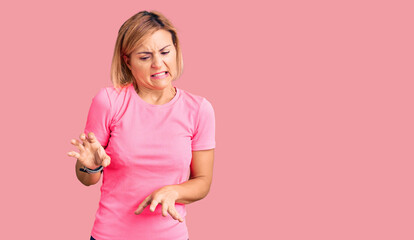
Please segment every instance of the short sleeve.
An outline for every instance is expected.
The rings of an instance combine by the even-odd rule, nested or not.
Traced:
[[[211,104],[207,99],[203,98],[198,113],[195,129],[192,140],[192,151],[204,150],[211,149],[215,148],[215,115],[214,110]]]
[[[106,147],[109,139],[110,134],[111,112],[111,102],[106,88],[102,88],[98,93],[93,99],[89,110],[86,124],[84,132],[86,135],[90,132],[94,133],[97,139],[103,147]]]

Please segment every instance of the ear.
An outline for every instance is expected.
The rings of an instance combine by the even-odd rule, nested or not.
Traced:
[[[128,68],[131,70],[130,62],[130,58],[126,55],[123,55],[123,59]]]

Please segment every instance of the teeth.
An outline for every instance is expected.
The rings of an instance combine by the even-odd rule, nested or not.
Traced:
[[[166,72],[164,72],[157,74],[151,76],[155,76],[154,77],[166,74]]]

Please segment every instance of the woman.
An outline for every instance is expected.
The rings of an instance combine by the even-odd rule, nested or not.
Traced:
[[[215,142],[215,120],[213,106],[204,98],[174,87],[171,82],[180,76],[183,68],[181,51],[176,31],[170,22],[159,12],[142,11],[131,17],[121,26],[116,43],[111,70],[111,77],[114,87],[102,88],[93,99],[89,112],[84,133],[80,135],[80,141],[72,138],[71,143],[77,147],[80,152],[72,151],[67,154],[77,159],[76,166],[77,178],[85,185],[89,186],[97,183],[103,173],[100,201],[90,239],[102,240],[155,239],[181,240],[188,239],[188,233],[185,221],[185,205],[204,198],[209,191],[212,177]]]

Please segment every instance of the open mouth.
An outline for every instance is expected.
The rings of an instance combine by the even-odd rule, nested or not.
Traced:
[[[168,71],[163,71],[165,72],[161,72],[156,74],[151,75],[151,77],[158,77],[163,76],[168,74]]]

